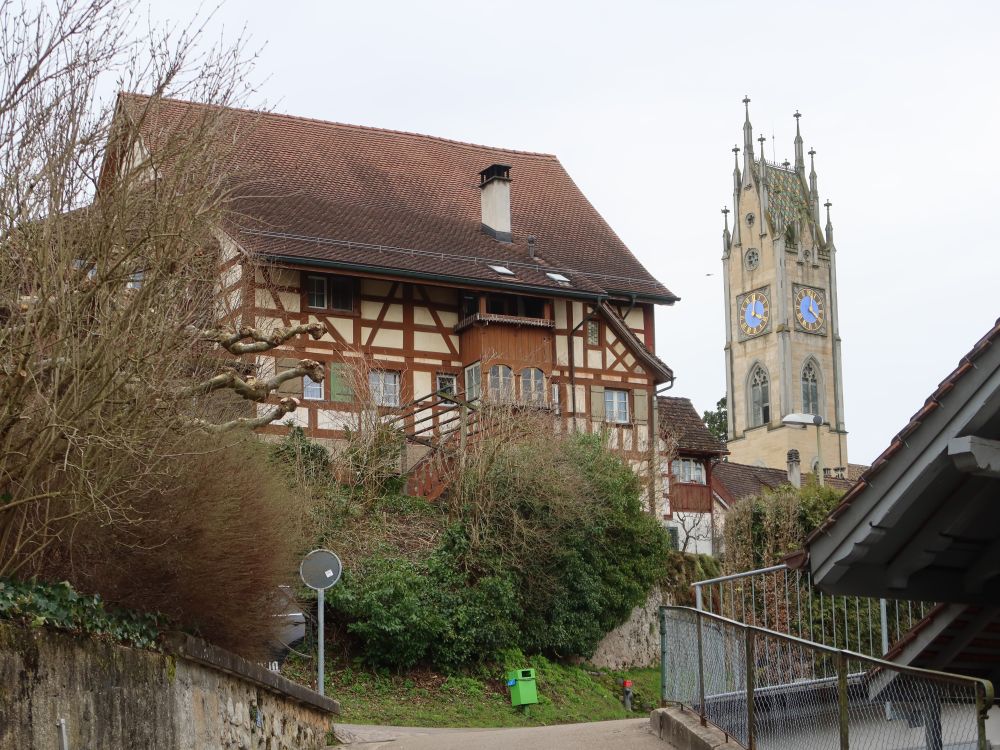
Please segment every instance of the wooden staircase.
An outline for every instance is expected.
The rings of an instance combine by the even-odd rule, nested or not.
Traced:
[[[454,394],[438,391],[411,402],[400,409],[392,424],[403,433],[408,452],[409,446],[420,446],[427,449],[426,453],[409,466],[404,455],[401,468],[407,479],[406,493],[432,501],[437,500],[448,489],[456,460],[467,449],[468,440],[480,433],[479,404],[478,399],[466,400],[463,394]]]

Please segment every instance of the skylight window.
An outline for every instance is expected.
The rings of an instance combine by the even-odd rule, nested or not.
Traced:
[[[560,273],[552,272],[547,272],[546,276],[552,280],[562,283],[567,283],[570,281],[568,277]]]
[[[490,265],[489,267],[493,270],[499,274],[509,276],[515,276],[514,272],[505,266],[501,265]]]

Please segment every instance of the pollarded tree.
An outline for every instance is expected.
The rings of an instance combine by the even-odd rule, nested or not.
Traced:
[[[0,576],[33,574],[49,551],[71,547],[74,530],[83,519],[109,526],[136,522],[144,498],[163,491],[172,481],[165,462],[185,445],[185,433],[243,430],[278,420],[296,408],[296,400],[274,395],[283,381],[305,375],[320,382],[323,368],[309,359],[270,377],[256,377],[255,356],[299,336],[321,336],[318,324],[260,331],[242,320],[241,276],[255,273],[254,260],[229,247],[219,229],[226,217],[228,196],[241,179],[226,152],[238,137],[222,108],[236,103],[246,90],[247,58],[240,40],[233,47],[202,49],[198,26],[140,33],[133,23],[139,9],[131,0],[59,0],[32,10],[11,2],[0,6],[0,248]],[[168,132],[155,132],[156,148],[146,148],[147,117],[170,93],[212,104]],[[102,101],[98,93],[115,76],[119,89],[152,91],[150,98]]]

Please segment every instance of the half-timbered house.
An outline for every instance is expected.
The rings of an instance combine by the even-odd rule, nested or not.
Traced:
[[[673,381],[673,373],[655,352],[654,306],[673,304],[678,298],[646,270],[584,196],[555,156],[468,144],[435,137],[259,112],[232,110],[233,156],[242,180],[230,186],[234,217],[218,229],[225,259],[218,292],[231,314],[258,327],[318,322],[324,332],[319,340],[294,340],[275,357],[261,356],[255,366],[266,374],[305,357],[324,363],[328,377],[322,382],[291,380],[283,388],[299,397],[302,405],[290,416],[314,438],[335,443],[353,411],[358,385],[348,375],[362,361],[367,369],[368,398],[387,410],[400,410],[434,393],[454,394],[459,400],[502,399],[545,408],[575,430],[608,432],[611,445],[655,476],[660,466],[655,389]],[[122,96],[119,113],[127,117],[131,107],[150,107],[141,127],[139,152],[154,148],[157,129],[175,128],[202,105]],[[270,424],[264,432],[278,435],[289,428]],[[258,263],[251,273],[243,259],[252,256]],[[410,409],[411,427],[424,413]],[[651,497],[663,498],[662,487],[653,487]]]

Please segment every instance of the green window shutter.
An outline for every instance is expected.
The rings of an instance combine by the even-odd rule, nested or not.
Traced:
[[[591,416],[595,421],[605,421],[605,388],[602,386],[591,386]]]
[[[635,389],[633,392],[633,408],[634,422],[637,424],[646,424],[648,421],[648,392],[644,389]]]
[[[281,383],[277,390],[278,394],[297,396],[301,397],[303,392],[303,379],[300,377],[287,380]],[[280,374],[298,366],[299,360],[292,358],[276,358],[276,374]]]
[[[354,402],[354,397],[353,384],[350,377],[351,373],[347,365],[342,363],[331,363],[329,367],[330,374],[329,375],[330,381],[329,390],[331,401],[338,402]]]

